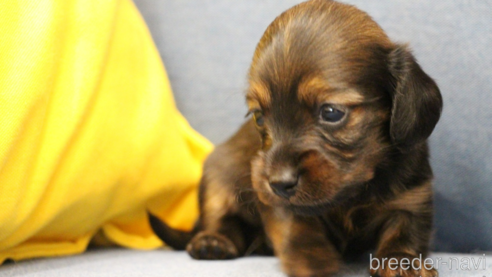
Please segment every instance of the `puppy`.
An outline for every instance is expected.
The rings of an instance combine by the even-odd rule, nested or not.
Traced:
[[[311,0],[291,8],[275,19],[267,29],[257,46],[249,73],[249,86],[246,99],[252,119],[246,122],[232,138],[215,149],[206,162],[200,188],[200,217],[196,230],[189,234],[172,230],[155,217],[150,217],[152,227],[165,242],[176,248],[184,248],[195,259],[227,259],[255,253],[268,253],[272,249],[281,262],[284,272],[291,276],[330,276],[338,271],[342,261],[370,251],[382,263],[380,267],[371,266],[370,274],[384,277],[405,276],[437,276],[435,269],[414,270],[400,265],[427,253],[433,218],[432,172],[428,159],[427,139],[440,118],[442,99],[436,83],[424,72],[406,47],[391,42],[379,26],[365,13],[352,6],[326,0]],[[392,257],[398,261],[398,266],[387,264]]]

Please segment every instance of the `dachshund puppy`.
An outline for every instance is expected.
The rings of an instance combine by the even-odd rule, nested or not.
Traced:
[[[439,119],[443,101],[436,83],[424,72],[406,47],[391,42],[381,28],[365,13],[352,6],[326,0],[311,0],[291,8],[275,19],[267,29],[257,46],[249,73],[249,86],[246,99],[252,119],[245,123],[233,137],[215,149],[206,162],[200,188],[200,217],[196,230],[189,234],[172,230],[155,217],[150,216],[152,228],[169,245],[186,250],[195,259],[227,259],[255,253],[273,252],[280,259],[284,272],[291,276],[330,276],[338,271],[343,260],[371,251],[381,263],[379,267],[371,266],[371,275],[384,277],[407,276],[437,276],[437,272],[422,265],[420,270],[401,265],[427,254],[433,218],[432,171],[429,163],[427,140]]]

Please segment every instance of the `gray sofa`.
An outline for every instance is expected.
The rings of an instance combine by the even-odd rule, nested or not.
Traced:
[[[0,276],[4,277],[11,276],[40,277],[237,277],[281,277],[285,276],[279,269],[279,261],[273,257],[250,257],[227,261],[200,261],[192,260],[185,252],[175,252],[167,250],[151,251],[135,251],[123,249],[106,249],[104,250],[93,250],[78,256],[59,258],[55,259],[26,261],[0,268]],[[492,258],[484,260],[482,255],[472,255],[435,253],[431,256],[435,259],[441,258],[444,262],[451,260],[453,264],[451,269],[446,265],[441,264],[438,270],[441,277],[476,277],[491,276],[492,270]],[[366,264],[349,264],[338,277],[369,277]],[[473,266],[468,270],[456,270],[457,260],[466,259],[471,263],[475,262],[479,266],[476,271]]]
[[[392,39],[399,42],[408,42],[425,71],[437,81],[444,99],[443,115],[431,139],[432,160],[435,176],[435,232],[432,257],[449,262],[449,258],[457,258],[463,265],[468,259],[469,267],[456,268],[456,259],[451,270],[442,263],[439,271],[442,276],[492,276],[492,164],[492,35],[492,0],[438,0],[434,1],[416,0],[343,0],[368,12],[387,32]],[[166,66],[178,106],[194,128],[215,143],[220,143],[233,133],[244,119],[246,111],[243,96],[246,85],[246,74],[255,46],[268,24],[284,10],[302,1],[288,0],[134,0],[147,22]],[[28,261],[0,267],[0,276],[240,276],[283,276],[274,257],[252,257],[229,261],[207,262],[192,261],[185,253],[160,250],[144,252],[121,249],[91,250],[80,256]],[[366,265],[348,265],[346,276],[367,276]],[[479,269],[474,269],[472,263],[481,261]]]

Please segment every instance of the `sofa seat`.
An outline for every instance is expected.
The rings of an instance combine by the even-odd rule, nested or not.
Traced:
[[[191,259],[185,252],[163,249],[151,251],[140,251],[117,248],[91,250],[80,255],[56,258],[31,260],[8,264],[0,266],[0,277],[22,276],[29,277],[122,277],[128,276],[162,277],[232,277],[236,276],[247,277],[277,277],[286,276],[280,271],[279,260],[274,257],[262,257],[256,256],[224,261],[199,261]],[[492,253],[485,254],[485,265],[483,254],[462,254],[434,253],[430,256],[435,260],[448,261],[454,257],[452,270],[441,264],[439,268],[440,277],[475,277],[492,276]],[[349,264],[343,274],[338,276],[357,277],[365,277],[369,276],[367,269],[368,264]],[[462,261],[463,270],[456,270],[456,260]],[[465,264],[467,259],[470,267],[467,271]],[[475,271],[473,262],[480,268]]]

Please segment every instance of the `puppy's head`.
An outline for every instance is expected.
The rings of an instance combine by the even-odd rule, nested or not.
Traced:
[[[282,205],[297,210],[311,210],[328,205],[355,186],[359,186],[374,178],[376,169],[390,151],[405,151],[425,142],[439,119],[442,102],[438,88],[433,80],[423,72],[409,51],[403,46],[393,44],[378,25],[365,13],[351,6],[327,0],[312,0],[294,7],[280,15],[267,29],[257,47],[249,73],[248,106],[262,139],[262,148],[252,162],[252,181],[261,201],[270,205]]]

